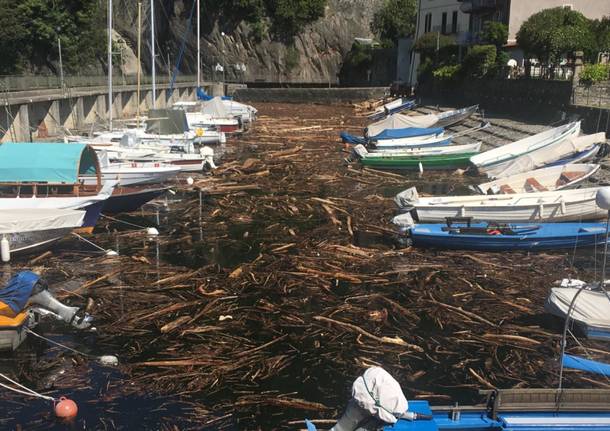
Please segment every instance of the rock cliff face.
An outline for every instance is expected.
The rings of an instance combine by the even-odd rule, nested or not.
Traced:
[[[274,40],[268,35],[257,41],[247,22],[228,23],[220,16],[209,16],[202,12],[201,33],[202,64],[204,79],[221,78],[223,73],[214,69],[217,64],[223,66],[226,79],[250,81],[261,80],[279,82],[293,81],[335,83],[341,66],[343,57],[351,47],[354,37],[372,37],[369,27],[373,14],[384,0],[329,0],[324,17],[309,25],[289,43]],[[192,0],[156,0],[155,6],[157,45],[157,66],[160,71],[167,71],[168,56],[170,64],[174,63],[185,34],[188,30],[187,24],[192,4]],[[117,5],[116,30],[135,52],[137,37],[137,2],[133,0],[119,0]],[[183,74],[196,73],[196,23],[194,17],[191,29],[187,36],[184,57],[180,69]],[[145,0],[142,7],[143,29],[142,63],[145,70],[150,71],[150,2]],[[123,73],[130,74],[135,73],[135,65],[123,65]],[[241,70],[242,63],[246,70]]]

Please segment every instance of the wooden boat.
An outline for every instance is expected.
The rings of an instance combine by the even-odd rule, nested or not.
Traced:
[[[1,209],[0,214],[0,237],[8,240],[10,253],[28,252],[41,247],[46,246],[70,233],[74,229],[83,226],[86,211],[78,210],[43,208],[45,209]]]
[[[596,164],[568,164],[560,166],[553,166],[513,175],[477,185],[476,190],[482,194],[505,194],[524,193],[560,190],[573,187],[595,174],[601,167]]]
[[[476,144],[433,148],[410,149],[397,152],[382,152],[368,153],[363,146],[358,146],[358,154],[362,165],[381,169],[410,170],[408,169],[416,170],[431,169],[435,170],[446,169],[454,169],[463,168],[467,166],[471,156],[479,151],[481,143]]]
[[[484,173],[491,177],[496,177],[518,158],[550,145],[561,141],[571,137],[576,137],[580,131],[580,122],[573,122],[520,140],[476,155],[471,158],[472,165],[476,168],[479,173]]]
[[[98,219],[104,202],[110,195],[116,183],[112,180],[102,184],[99,163],[95,151],[89,146],[82,144],[44,143],[5,143],[0,146],[0,209],[82,209],[86,211],[83,227],[92,229]],[[94,184],[90,185],[85,184],[84,177],[95,178]]]
[[[447,219],[446,224],[419,224],[411,228],[409,234],[414,246],[423,247],[486,251],[531,251],[548,250],[594,246],[605,242],[606,223],[542,223],[510,224],[490,222],[482,223],[472,223],[469,218],[461,219]]]
[[[438,113],[423,115],[404,115],[399,113],[390,115],[384,119],[377,122],[373,123],[367,127],[366,132],[367,136],[374,136],[388,129],[406,128],[413,127],[421,128],[440,127],[446,128],[458,124],[462,122],[474,114],[478,109],[478,105],[473,105],[462,109],[446,111]]]
[[[170,189],[167,187],[160,187],[152,188],[133,186],[131,187],[117,187],[109,198],[105,202],[102,212],[106,214],[114,214],[126,212],[131,212],[137,210],[145,204],[154,199],[158,198]]]
[[[394,199],[399,208],[404,211],[410,211],[416,220],[422,223],[444,222],[447,218],[464,217],[470,217],[475,221],[518,222],[571,221],[597,220],[606,217],[606,212],[596,205],[596,195],[599,187],[578,189],[530,193],[495,195],[454,196],[419,197],[416,188],[408,189],[398,194]]]
[[[593,135],[571,136],[566,139],[561,140],[533,151],[525,155],[518,157],[507,165],[497,169],[492,169],[488,171],[488,176],[497,178],[504,177],[544,167],[572,163],[581,163],[592,158],[597,154],[598,148],[597,144],[604,143],[606,138],[605,133],[591,134]]]

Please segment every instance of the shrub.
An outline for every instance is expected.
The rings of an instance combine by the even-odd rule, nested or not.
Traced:
[[[496,47],[493,45],[474,45],[468,52],[465,57],[462,65],[465,73],[467,76],[476,77],[484,77],[490,69],[492,69],[495,63],[497,54]]]
[[[414,50],[419,53],[423,58],[433,58],[437,57],[442,58],[447,57],[453,53],[457,46],[455,39],[450,36],[439,34],[435,32],[431,32],[429,33],[425,33],[417,39],[414,45]],[[438,53],[436,52],[438,47]]]
[[[606,64],[585,64],[579,78],[580,82],[589,85],[593,83],[601,81],[610,79],[610,65]]]
[[[461,71],[461,65],[445,65],[433,70],[432,74],[434,78],[442,81],[451,81],[457,79]]]

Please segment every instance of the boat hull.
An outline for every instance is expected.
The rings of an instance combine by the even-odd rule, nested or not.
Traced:
[[[120,188],[117,194],[113,194],[105,203],[102,212],[106,214],[113,214],[136,211],[146,203],[164,194],[169,189],[165,188],[157,188],[153,189],[125,189],[122,193]]]
[[[464,154],[446,155],[395,157],[391,156],[387,157],[377,157],[363,158],[360,163],[364,166],[380,169],[405,170],[416,170],[422,168],[430,170],[447,170],[467,167],[470,158],[474,153],[462,153]]]
[[[475,228],[482,228],[480,233],[459,233],[459,229],[465,225],[454,225],[452,230],[447,230],[447,227],[439,224],[429,225],[417,225],[411,229],[411,237],[414,246],[444,249],[453,249],[487,251],[530,251],[547,250],[594,246],[605,242],[605,223],[577,223],[526,225],[515,227],[522,231],[514,235],[499,233],[493,227],[489,228],[487,223],[470,225]]]

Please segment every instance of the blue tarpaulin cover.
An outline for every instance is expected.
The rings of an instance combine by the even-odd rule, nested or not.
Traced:
[[[39,281],[39,276],[31,271],[21,271],[10,279],[6,287],[0,290],[0,300],[9,306],[16,314],[22,312],[30,297],[35,284]]]
[[[199,100],[208,101],[213,99],[213,96],[208,95],[203,88],[199,87],[198,87],[196,91],[197,97]],[[229,96],[222,96],[221,99],[224,100],[233,100],[233,98]]]
[[[343,131],[343,132],[339,133],[343,143],[344,143],[356,145],[360,144],[365,146],[367,142],[365,138],[352,135],[347,132]]]
[[[75,143],[11,143],[0,144],[0,182],[41,182],[74,184],[78,182],[79,175],[96,175],[98,167],[97,157],[94,150],[85,144]]]
[[[443,128],[402,128],[400,129],[387,129],[383,131],[377,135],[369,138],[373,140],[393,139],[413,137],[422,136],[435,135],[439,134],[443,132]]]
[[[606,376],[610,376],[610,364],[595,361],[572,355],[564,354],[563,357],[563,367],[566,368],[576,369],[590,372]]]

